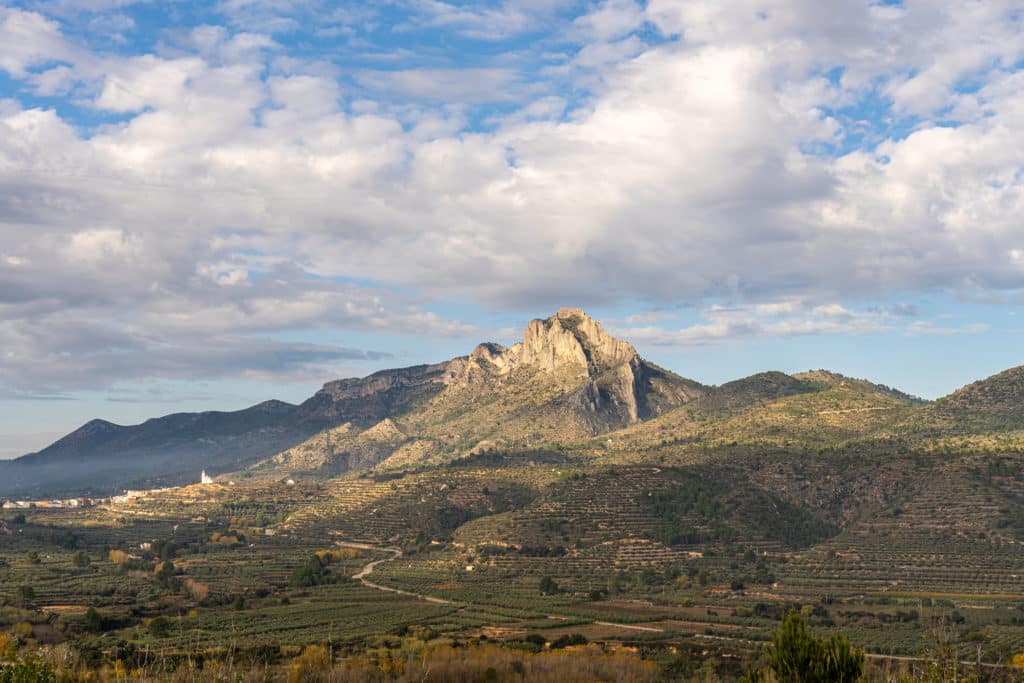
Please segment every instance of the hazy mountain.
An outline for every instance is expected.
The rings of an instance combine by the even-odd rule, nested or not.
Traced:
[[[240,411],[224,412],[180,413],[152,419],[138,425],[122,426],[95,419],[44,449],[12,461],[0,462],[0,495],[25,497],[63,493],[108,494],[125,488],[176,485],[197,480],[202,469],[215,473],[234,470],[279,452],[345,420],[370,426],[392,412],[406,410],[442,388],[438,366],[424,366],[377,372],[367,377],[330,382],[304,403],[298,406],[271,400]]]

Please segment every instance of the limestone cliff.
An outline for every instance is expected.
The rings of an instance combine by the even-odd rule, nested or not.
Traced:
[[[526,376],[538,375],[555,377],[570,390],[567,399],[596,417],[595,432],[600,427],[631,424],[704,393],[700,385],[676,376],[642,360],[631,344],[617,339],[605,331],[601,324],[577,308],[563,308],[547,319],[534,319],[526,327],[522,341],[508,348],[496,343],[481,343],[467,358],[454,360],[448,368],[448,381],[453,391],[480,386],[488,386],[496,380],[523,383]]]

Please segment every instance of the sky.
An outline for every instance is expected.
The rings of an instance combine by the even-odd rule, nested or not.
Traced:
[[[270,398],[301,402],[327,380],[466,354],[480,341],[514,342],[527,321],[566,306],[580,306],[657,364],[710,384],[765,370],[830,369],[934,398],[1024,360],[1024,9],[1018,0],[855,2],[808,0],[542,0],[323,2],[319,0],[31,0],[0,2],[0,458],[36,450],[95,416],[126,425],[169,412],[239,408]]]

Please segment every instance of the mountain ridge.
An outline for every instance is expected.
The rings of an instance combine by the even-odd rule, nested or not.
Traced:
[[[1024,424],[1024,367],[1012,368],[930,403],[889,387],[821,370],[792,374],[768,371],[713,387],[687,379],[641,358],[631,343],[617,339],[579,308],[562,308],[548,318],[531,320],[517,344],[480,343],[467,355],[437,363],[382,370],[360,378],[332,379],[299,405],[270,399],[241,410],[170,414],[127,427],[96,418],[39,451],[0,464],[0,496],[68,492],[109,493],[130,486],[176,485],[194,480],[199,470],[284,476],[300,470],[312,477],[332,476],[364,468],[430,466],[489,449],[528,450],[548,444],[584,443],[607,434],[615,440],[645,434],[642,444],[725,438],[731,429],[783,443],[824,427],[816,442],[834,438],[867,438],[895,432],[913,435],[916,430],[954,430],[965,424],[1003,429]]]

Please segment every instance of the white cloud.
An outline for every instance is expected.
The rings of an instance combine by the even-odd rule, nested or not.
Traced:
[[[1024,287],[1019,216],[1024,215],[1024,76],[1009,66],[1020,57],[1019,24],[1009,3],[940,6],[907,0],[901,8],[797,2],[683,3],[651,0],[643,12],[632,2],[610,0],[561,33],[583,41],[556,82],[538,83],[511,58],[501,66],[351,71],[290,55],[264,31],[284,30],[278,19],[311,10],[302,2],[225,2],[222,7],[242,30],[198,26],[161,53],[120,56],[70,46],[55,22],[21,10],[0,10],[0,67],[49,94],[71,93],[86,105],[124,118],[84,133],[53,111],[0,102],[0,253],[10,255],[0,270],[0,311],[12,324],[7,346],[64,372],[80,387],[119,366],[112,357],[91,361],[87,348],[169,349],[162,372],[181,354],[209,370],[214,366],[184,351],[224,341],[227,349],[278,329],[364,329],[432,335],[471,335],[472,328],[428,314],[429,302],[447,298],[535,311],[570,302],[589,304],[627,299],[703,306],[701,324],[675,331],[646,326],[655,318],[622,321],[619,332],[642,342],[681,344],[747,336],[937,331],[945,326],[910,325],[890,311],[868,310],[864,303],[896,292],[1013,290]],[[559,3],[498,3],[475,9],[428,1],[415,8],[436,25],[490,38],[527,32],[563,9]],[[914,131],[833,157],[814,149],[850,143],[857,103],[892,96],[896,112],[920,115]],[[634,34],[644,20],[682,38],[651,47]],[[466,131],[469,107],[502,104],[487,116],[488,130]],[[961,114],[956,127],[937,127],[929,121],[950,104]],[[243,357],[264,370],[279,348],[263,339],[263,358]],[[6,380],[28,386],[33,377],[8,365]],[[337,350],[296,350],[299,365]],[[110,340],[81,320],[108,322]],[[736,310],[710,307],[713,300],[738,301]],[[241,16],[252,9],[262,17],[249,26]],[[965,78],[978,81],[968,92],[955,92]],[[583,98],[568,92],[579,83],[589,89]],[[338,280],[380,283],[355,288]],[[850,105],[855,114],[825,114]]]
[[[574,28],[586,42],[596,41],[605,42],[621,38],[631,33],[640,27],[645,21],[643,9],[635,0],[604,0],[595,10],[578,18],[574,22]]]
[[[118,229],[92,229],[73,233],[64,249],[66,257],[71,261],[77,261],[95,265],[103,261],[128,258],[138,255],[141,250],[137,239]]]
[[[51,62],[71,59],[75,52],[62,37],[58,23],[50,20],[37,13],[0,7],[0,68],[15,77],[24,77],[28,69]]]

